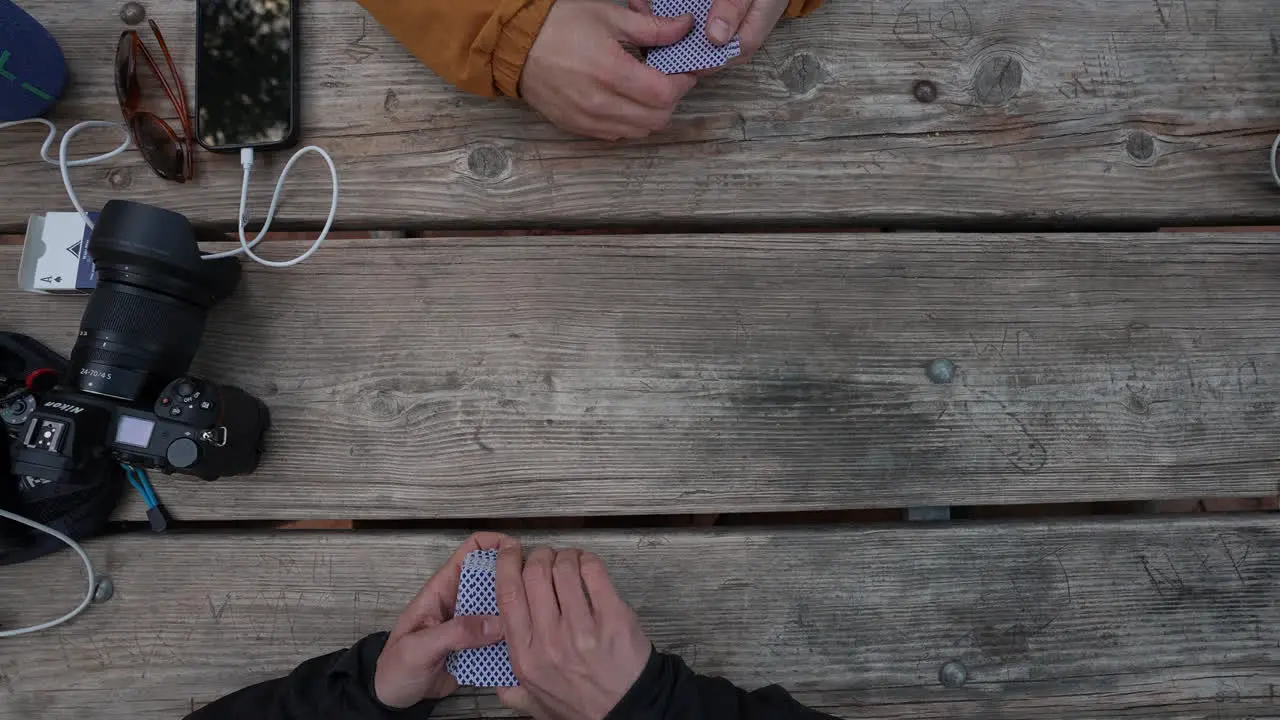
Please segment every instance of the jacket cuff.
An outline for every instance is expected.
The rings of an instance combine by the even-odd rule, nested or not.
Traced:
[[[492,67],[494,84],[502,94],[511,97],[520,97],[519,85],[523,69],[529,53],[553,5],[556,0],[521,0],[520,5],[503,26],[492,56]]]
[[[374,681],[378,661],[390,634],[383,632],[368,636],[362,640],[338,661],[330,678],[345,674],[354,677],[378,713],[370,717],[385,718],[426,719],[439,701],[432,699],[427,699],[410,708],[394,708],[384,705],[377,697]]]
[[[680,670],[684,665],[675,657],[658,652],[655,648],[651,648],[650,656],[640,676],[614,709],[608,713],[605,720],[632,720],[636,718],[665,717],[664,709],[670,701],[672,693],[679,680]]]
[[[786,11],[786,16],[791,17],[800,17],[808,14],[815,10],[823,4],[823,0],[790,0],[789,5]]]

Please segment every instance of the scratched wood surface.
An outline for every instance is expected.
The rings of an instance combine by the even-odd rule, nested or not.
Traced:
[[[342,224],[355,228],[643,224],[835,223],[901,225],[996,222],[1172,225],[1280,221],[1280,209],[1267,177],[1265,148],[1280,126],[1280,21],[1273,0],[834,0],[812,18],[784,25],[752,64],[707,81],[683,103],[671,131],[647,141],[615,145],[570,139],[515,102],[493,102],[458,94],[420,65],[351,0],[314,0],[304,5],[304,139],[331,149],[343,173]],[[75,84],[54,117],[65,126],[88,118],[119,118],[111,71],[122,0],[19,0],[63,42]],[[182,187],[158,180],[133,153],[116,164],[76,171],[77,188],[90,206],[112,197],[146,199],[226,227],[236,218],[240,171],[235,157],[201,154],[198,182]],[[18,230],[30,213],[69,208],[56,172],[38,162],[39,130],[0,133],[0,180],[5,188],[0,230]],[[281,218],[296,226],[320,227],[328,209],[328,179],[318,162],[307,162],[295,177]],[[186,0],[149,0],[143,4],[162,27],[190,81],[193,70],[194,6]],[[285,159],[278,157],[259,163],[255,208],[265,211],[267,189]],[[110,147],[106,137],[85,149]]]
[[[849,529],[822,528],[649,535],[610,531],[525,538],[525,542],[586,547],[603,555],[623,596],[634,605],[658,648],[680,653],[701,672],[721,675],[749,688],[780,682],[803,701],[848,718],[1263,718],[1280,714],[1275,668],[1280,665],[1280,527],[1267,516],[1230,518]],[[89,550],[115,582],[115,598],[68,627],[35,637],[4,641],[0,667],[0,716],[31,720],[172,718],[245,685],[284,674],[299,662],[385,628],[460,538],[427,533],[130,535],[92,542]],[[81,592],[75,560],[66,554],[15,568],[0,568],[0,621],[7,625],[47,618]],[[442,718],[498,714],[494,697],[483,695],[452,702]],[[968,681],[961,689],[940,686],[939,668],[953,658],[967,667]]]
[[[906,235],[692,236],[349,241],[338,243],[292,271],[249,270],[241,290],[213,315],[196,368],[205,376],[243,386],[269,403],[275,422],[259,474],[210,484],[161,479],[159,493],[179,519],[488,517],[757,511],[1275,495],[1280,418],[1280,235]],[[0,289],[0,327],[23,330],[65,352],[72,346],[84,300],[24,294]],[[958,368],[952,384],[932,384],[924,371],[932,358],[950,358]],[[131,501],[121,516],[142,519],[141,505]],[[17,249],[0,247],[0,258],[13,262]]]

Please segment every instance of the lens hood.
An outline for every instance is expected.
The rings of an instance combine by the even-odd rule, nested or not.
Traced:
[[[206,261],[198,247],[200,239],[225,240],[221,235],[204,237],[179,213],[132,201],[112,200],[102,210],[89,242],[89,251],[97,269],[99,280],[143,287],[198,305],[207,309],[228,297],[237,288],[241,275],[241,265],[235,258]]]

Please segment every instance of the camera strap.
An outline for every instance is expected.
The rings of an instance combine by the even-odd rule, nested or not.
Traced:
[[[101,471],[79,473],[71,479],[55,482],[0,472],[0,509],[43,525],[77,540],[92,537],[104,528],[120,499],[124,476],[123,469],[108,462]],[[0,376],[7,378],[6,385],[38,395],[49,389],[66,370],[66,360],[33,339],[17,333],[0,332]],[[21,563],[49,554],[62,548],[63,542],[48,533],[0,518],[0,566]],[[0,468],[11,468],[11,445],[0,430]]]
[[[36,479],[8,476],[3,484],[7,486],[0,494],[0,508],[47,526],[77,540],[94,537],[104,529],[121,497],[124,478],[123,469],[109,464],[105,472],[80,478],[74,481],[44,483]],[[39,558],[61,549],[64,543],[49,534],[0,519],[0,566],[16,564]],[[8,449],[6,444],[4,454],[6,465],[8,461]]]

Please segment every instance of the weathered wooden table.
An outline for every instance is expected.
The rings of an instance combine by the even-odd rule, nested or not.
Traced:
[[[157,537],[139,528],[88,544],[116,596],[65,628],[0,644],[0,718],[169,718],[385,626],[462,535],[446,528],[483,523],[555,527],[544,518],[589,518],[585,528],[524,539],[600,551],[659,645],[747,686],[779,681],[825,711],[855,717],[1280,717],[1280,531],[1272,514],[893,525],[793,525],[798,511],[1276,495],[1280,429],[1280,234],[1231,232],[1159,233],[1161,226],[1280,224],[1280,196],[1269,181],[1265,149],[1280,126],[1280,8],[1271,0],[969,0],[836,0],[810,20],[782,27],[753,64],[709,80],[686,101],[670,134],[617,146],[565,137],[516,104],[462,97],[421,68],[351,1],[313,0],[305,5],[305,139],[330,148],[343,176],[342,226],[366,230],[594,229],[590,234],[432,233],[433,237],[335,241],[303,267],[282,272],[251,268],[241,292],[213,314],[196,370],[264,397],[276,420],[260,473],[210,484],[160,478],[157,489],[187,530]],[[110,62],[120,25],[118,3],[19,0],[62,40],[77,82],[56,120],[117,117]],[[87,204],[122,196],[164,205],[211,226],[232,227],[238,198],[237,160],[201,154],[195,186],[162,183],[131,153],[115,165],[75,171]],[[68,208],[56,172],[38,162],[39,131],[0,132],[0,232],[20,231],[30,213]],[[82,590],[71,556],[0,570],[0,623],[44,620]],[[0,286],[0,324],[69,350],[85,301],[23,294]],[[299,229],[316,228],[327,210],[327,174],[305,166],[291,184],[282,218]],[[175,0],[146,3],[189,72],[194,6]],[[292,518],[390,521],[382,532],[276,532],[264,528]],[[480,693],[450,704],[448,717],[499,714],[496,699]],[[674,528],[670,515],[736,514],[731,525]],[[924,367],[942,357],[957,366],[950,384],[931,383]],[[256,178],[263,189],[283,159],[275,157]],[[5,246],[2,265],[15,268],[19,248]],[[133,497],[118,518],[143,519]],[[852,227],[892,227],[894,233],[846,233]]]

